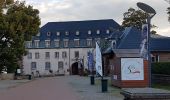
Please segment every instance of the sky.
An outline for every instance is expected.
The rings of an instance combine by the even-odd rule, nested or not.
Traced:
[[[152,17],[151,23],[159,27],[155,29],[158,32],[156,33],[165,36],[169,36],[170,38],[170,22],[168,22],[167,7],[170,6],[165,0],[24,0],[27,2],[25,3],[31,5],[35,8],[33,9],[37,9],[40,11],[41,25],[42,26],[48,22],[70,21],[92,20],[105,19],[112,19],[114,20],[121,25],[121,24],[123,20],[123,13],[128,11],[127,10],[131,7],[137,9],[139,9],[136,4],[138,2],[142,2],[147,4],[154,8],[157,13],[153,18]],[[18,0],[21,1],[23,0]]]

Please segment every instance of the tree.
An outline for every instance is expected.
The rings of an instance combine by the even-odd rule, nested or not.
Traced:
[[[168,18],[169,23],[170,21],[170,7],[167,8],[167,14],[169,15]]]
[[[168,20],[170,23],[170,6],[167,8]],[[166,1],[170,4],[170,0],[164,0]]]
[[[136,10],[133,8],[129,8],[128,11],[123,14],[124,18],[123,19],[122,26],[123,28],[132,26],[135,27],[136,27],[136,28],[141,30],[142,29],[142,25],[147,23],[147,19],[149,15],[143,11],[141,10]],[[156,31],[152,30],[151,33],[152,34],[156,34]],[[152,25],[151,24],[151,28],[155,28],[158,26]]]
[[[25,2],[21,2],[17,1],[16,2],[12,3],[14,2],[8,3],[11,5],[9,6],[5,6],[6,9],[7,7],[7,11],[6,14],[1,13],[0,16],[0,71],[5,68],[4,67],[8,69],[7,71],[9,72],[13,72],[15,69],[15,68],[19,66],[20,64],[19,62],[21,61],[23,56],[26,52],[25,47],[25,43],[23,43],[27,40],[30,40],[32,36],[37,34],[38,32],[40,23],[39,12],[37,9],[33,9],[33,7],[29,5],[27,6],[26,7]],[[2,4],[1,7],[1,11],[3,11],[4,6]],[[7,5],[7,3],[4,4]]]
[[[124,22],[123,20],[122,25],[124,27],[128,27],[133,26],[139,28],[137,29],[142,29],[142,24],[146,23],[147,15],[146,13],[140,10],[136,10],[133,8],[129,8],[128,11],[123,14],[124,18],[123,17]]]

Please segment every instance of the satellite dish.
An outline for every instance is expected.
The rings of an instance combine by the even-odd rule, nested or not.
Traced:
[[[157,14],[156,13],[156,11],[150,6],[144,3],[140,2],[138,2],[137,5],[138,7],[147,13]]]

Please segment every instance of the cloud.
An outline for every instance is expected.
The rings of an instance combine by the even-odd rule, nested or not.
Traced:
[[[170,28],[168,27],[169,28],[163,28],[156,31],[161,35],[170,37]]]
[[[26,3],[32,5],[33,5],[33,7],[40,10],[40,15],[42,23],[42,25],[41,26],[45,24],[50,21],[64,21],[83,20],[103,19],[113,19],[120,24],[122,23],[123,17],[123,13],[127,11],[129,9],[128,8],[132,7],[136,9],[138,9],[136,5],[137,2],[139,2],[139,0],[26,0]],[[157,33],[162,34],[163,34],[161,30],[168,29],[169,29],[170,23],[168,23],[167,18],[166,10],[169,5],[168,4],[168,3],[163,0],[140,0],[140,2],[143,2],[151,6],[155,9],[157,13],[153,18],[151,22],[157,26],[158,26]],[[166,32],[169,33],[170,33],[170,31]]]

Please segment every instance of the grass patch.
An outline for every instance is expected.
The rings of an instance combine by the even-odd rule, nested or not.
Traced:
[[[161,89],[170,90],[170,84],[152,84],[152,85],[153,88],[157,88]]]

